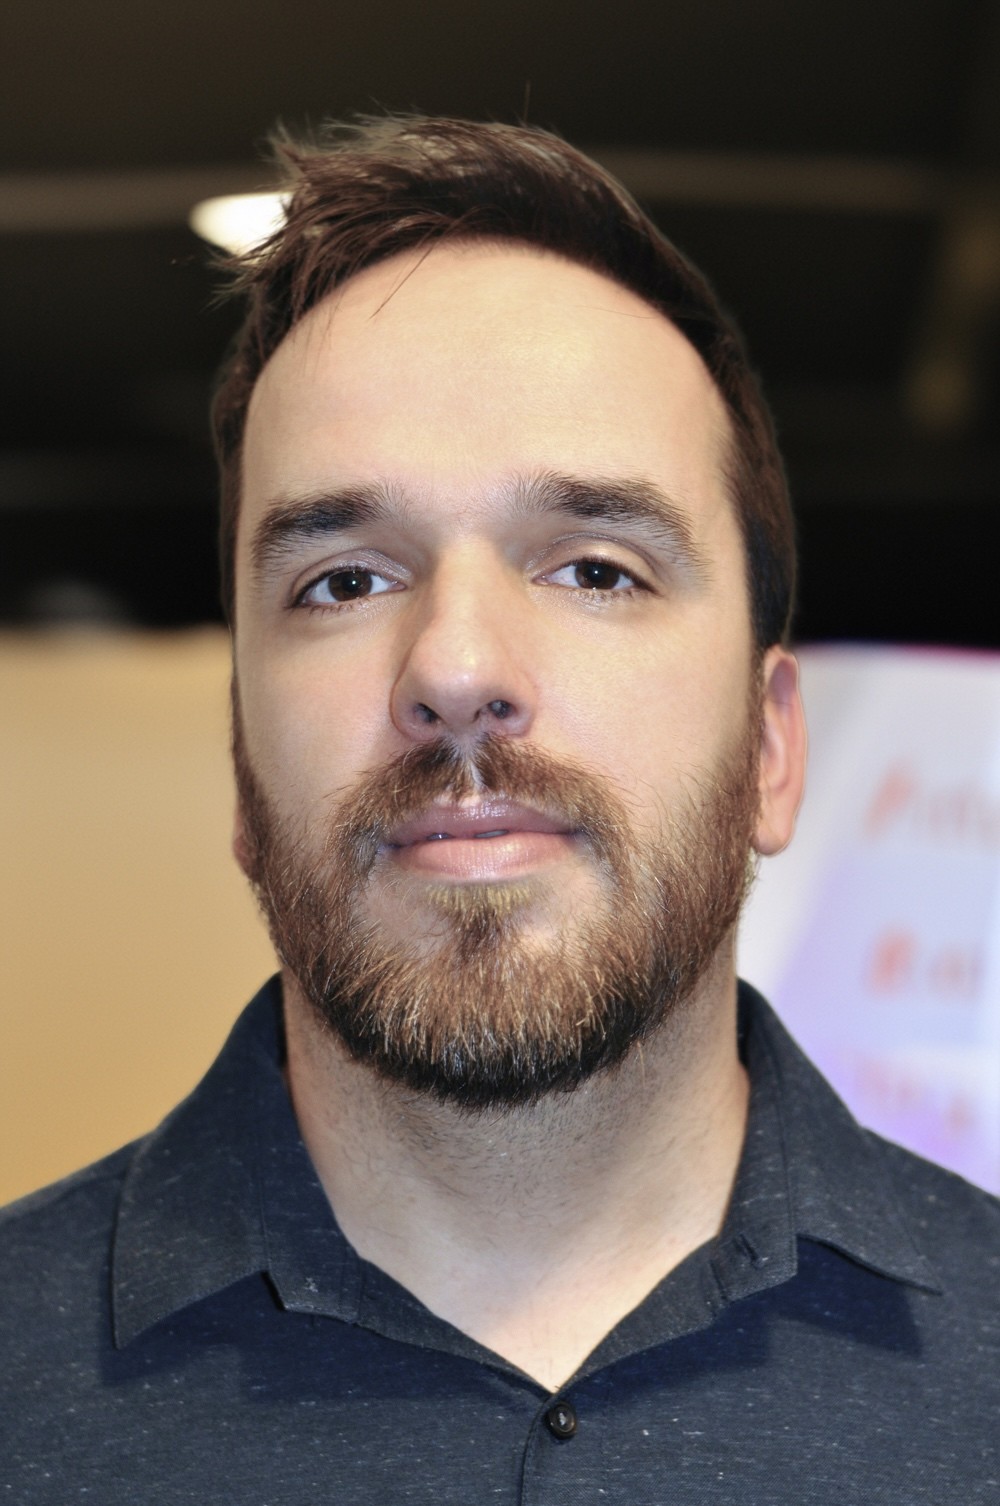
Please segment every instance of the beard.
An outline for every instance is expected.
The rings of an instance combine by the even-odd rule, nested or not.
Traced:
[[[446,741],[421,744],[365,776],[334,810],[325,832],[295,832],[277,817],[249,762],[234,693],[233,752],[246,844],[245,865],[279,957],[296,981],[322,1027],[384,1079],[472,1112],[529,1105],[548,1093],[567,1090],[616,1065],[688,1000],[734,927],[753,876],[751,842],[759,807],[760,710],[756,701],[740,744],[720,768],[702,777],[656,843],[638,840],[624,802],[599,776],[511,738],[490,737],[465,754]],[[528,938],[529,920],[555,899],[558,880],[420,884],[408,936],[401,939],[370,914],[373,885],[393,897],[394,879],[384,872],[387,834],[434,803],[487,792],[560,818],[585,849],[599,891],[593,903],[565,920],[560,935],[543,943]]]

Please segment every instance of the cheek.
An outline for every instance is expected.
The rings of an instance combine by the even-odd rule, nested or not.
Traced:
[[[250,762],[277,810],[290,814],[319,806],[326,812],[331,800],[392,751],[386,746],[387,694],[380,691],[386,673],[369,656],[333,657],[326,645],[323,652],[246,657],[254,666],[247,676],[240,675],[240,696],[245,742]]]
[[[592,644],[572,652],[560,668],[552,662],[546,707],[538,723],[542,741],[593,766],[641,804],[676,796],[677,787],[716,764],[738,742],[746,726],[750,661],[749,642],[740,634],[716,633],[709,624],[703,634],[657,632],[619,652],[604,651]]]

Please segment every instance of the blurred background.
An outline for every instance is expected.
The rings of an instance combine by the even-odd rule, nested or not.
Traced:
[[[798,503],[804,561],[800,634],[805,638],[854,637],[999,646],[1000,616],[995,607],[1000,461],[1000,10],[994,0],[755,0],[676,0],[611,7],[585,0],[430,1],[299,0],[289,9],[249,0],[91,1],[85,6],[10,0],[4,7],[5,86],[0,97],[0,248],[4,293],[0,330],[8,379],[0,433],[4,536],[0,611],[10,624],[92,612],[158,628],[215,620],[213,481],[205,437],[205,389],[232,327],[232,311],[213,307],[214,280],[186,215],[200,197],[267,183],[257,148],[278,116],[293,126],[379,106],[529,120],[558,129],[617,171],[708,274],[742,323],[776,412]]]
[[[978,1161],[953,1160],[983,1180],[1000,1179],[1000,1047],[1000,1008],[990,973],[1000,854],[1000,709],[993,715],[1000,631],[1000,5],[994,0],[756,0],[682,0],[609,7],[582,0],[485,6],[468,0],[296,3],[89,0],[87,7],[8,0],[0,26],[6,69],[0,100],[0,327],[7,377],[0,415],[0,605],[2,700],[4,986],[11,1042],[0,1055],[0,1194],[16,1192],[146,1128],[195,1077],[268,962],[267,944],[226,856],[225,653],[215,586],[213,474],[205,418],[210,379],[234,325],[187,215],[203,197],[269,186],[259,144],[278,117],[293,127],[380,107],[531,121],[560,131],[616,172],[710,277],[741,323],[776,414],[801,522],[802,576],[797,635],[804,645],[922,645],[975,651],[971,680],[950,659],[933,661],[979,710],[972,723],[942,709],[940,678],[880,680],[860,649],[808,648],[818,665],[843,652],[855,678],[817,670],[839,713],[816,711],[833,740],[864,707],[893,705],[903,763],[923,791],[974,780],[982,807],[976,887],[975,1029],[967,1042],[994,1075],[976,1088]],[[754,945],[759,979],[780,995],[798,940]],[[948,867],[933,845],[919,860],[931,894]],[[921,1016],[897,967],[896,1021]],[[936,770],[923,767],[929,726],[942,727]],[[844,769],[831,741],[819,747],[818,768]],[[871,795],[840,779],[837,800]]]

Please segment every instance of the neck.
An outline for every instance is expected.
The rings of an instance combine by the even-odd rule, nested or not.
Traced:
[[[293,979],[284,979],[290,1089],[303,1137],[342,1230],[360,1254],[408,1288],[433,1311],[552,1389],[568,1377],[607,1332],[688,1254],[719,1232],[744,1138],[747,1089],[736,1051],[735,988],[731,951],[726,951],[693,997],[618,1067],[567,1093],[554,1094],[527,1108],[473,1115],[384,1082],[352,1059],[320,1028]]]

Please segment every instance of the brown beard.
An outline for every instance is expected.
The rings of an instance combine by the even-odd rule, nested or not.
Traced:
[[[369,775],[341,802],[321,843],[292,836],[275,817],[250,765],[234,695],[234,760],[247,846],[246,866],[279,956],[296,980],[323,1026],[383,1077],[472,1111],[528,1105],[550,1090],[567,1090],[618,1063],[689,997],[736,922],[752,876],[749,849],[758,811],[760,715],[756,703],[739,748],[673,819],[660,844],[638,842],[623,802],[592,774],[509,738],[488,738],[467,756],[445,741],[419,745]],[[416,942],[397,942],[364,916],[363,899],[388,831],[438,801],[486,791],[557,816],[588,846],[603,896],[555,945],[529,947],[519,932],[539,890],[532,884],[427,885],[421,896],[429,922]]]

